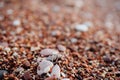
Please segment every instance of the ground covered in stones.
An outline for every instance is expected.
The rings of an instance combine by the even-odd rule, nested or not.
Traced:
[[[80,0],[0,0],[0,80],[120,80],[120,0]]]

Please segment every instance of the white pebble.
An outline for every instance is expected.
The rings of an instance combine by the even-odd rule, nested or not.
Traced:
[[[60,11],[60,7],[59,6],[55,6],[51,9],[55,12],[59,12]]]
[[[11,9],[9,9],[6,11],[8,15],[9,15],[13,14],[13,10]]]
[[[64,78],[61,80],[71,80],[68,78]]]
[[[17,51],[16,53],[15,51],[12,55],[15,57],[19,56],[18,55]]]
[[[37,57],[39,58],[36,59],[37,63],[38,63],[44,59],[46,58]]]
[[[88,31],[88,26],[84,24],[79,24],[75,26],[75,30],[77,31],[81,31],[84,32]]]
[[[3,8],[4,6],[4,2],[0,2],[0,8]]]
[[[34,51],[41,49],[38,47],[30,47],[32,48],[29,50]]]
[[[58,30],[53,30],[51,33],[52,36],[58,36],[62,33]]]
[[[18,67],[15,71],[16,72],[20,72],[21,74],[24,70],[24,68],[20,67]]]
[[[53,63],[49,61],[45,60],[42,60],[39,64],[37,70],[37,74],[40,75],[44,73],[48,73],[53,66]]]
[[[3,49],[7,52],[10,52],[12,50],[8,47],[7,47]]]
[[[22,32],[23,30],[23,28],[19,27],[16,29],[16,33],[18,33],[18,34]]]
[[[66,77],[66,74],[62,72],[61,71],[61,76],[64,77]]]
[[[13,51],[17,51],[20,50],[16,47],[12,48]]]
[[[89,27],[92,27],[93,25],[93,23],[89,21],[87,21],[83,23]]]
[[[60,78],[60,67],[56,64],[53,68],[51,74],[51,76],[55,76],[56,78]]]
[[[20,20],[14,20],[13,23],[14,26],[19,26],[21,24]]]
[[[84,6],[84,2],[81,0],[75,0],[75,6],[79,8],[83,7]]]
[[[66,49],[66,47],[62,45],[58,45],[57,48],[61,51],[65,51]]]
[[[5,55],[7,55],[7,53],[5,52],[2,53]]]
[[[39,53],[43,56],[53,55],[56,54],[56,56],[59,52],[57,50],[53,49],[45,48],[47,49],[44,49]]]
[[[0,45],[0,49],[2,50],[3,48],[4,47]]]
[[[0,21],[4,20],[4,16],[2,15],[0,15]]]
[[[114,24],[110,21],[106,21],[105,24],[106,27],[110,29],[112,29]]]
[[[76,38],[72,38],[70,39],[71,43],[76,43],[78,40]]]

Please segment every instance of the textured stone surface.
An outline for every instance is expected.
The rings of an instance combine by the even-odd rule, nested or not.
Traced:
[[[60,53],[56,50],[54,49],[50,49],[46,48],[48,49],[43,49],[40,53],[41,55],[46,56],[56,54]]]
[[[45,60],[43,60],[40,62],[39,63],[37,70],[37,74],[40,75],[44,73],[45,73],[49,72],[52,67],[53,67],[53,63],[49,61]]]

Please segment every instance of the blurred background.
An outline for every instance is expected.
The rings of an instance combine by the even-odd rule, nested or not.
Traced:
[[[44,14],[46,18],[44,18],[44,20],[45,24],[49,22],[47,18],[50,16],[52,20],[52,18],[57,18],[56,22],[57,21],[59,21],[61,19],[56,17],[60,16],[58,17],[63,16],[65,18],[69,18],[69,19],[64,21],[69,22],[71,20],[76,23],[78,22],[91,21],[95,23],[96,25],[101,26],[107,27],[110,28],[116,27],[119,33],[120,17],[120,0],[89,0],[91,1],[85,0],[0,0],[0,19],[2,19],[2,13],[5,14],[11,14],[11,16],[14,14],[16,14],[16,18],[21,18],[19,17],[23,15],[21,14],[26,14],[30,12],[28,11],[33,11],[39,18],[44,17],[40,14]],[[52,22],[54,21],[50,20],[50,24],[48,25],[52,24]],[[62,19],[61,21],[63,21]],[[7,12],[9,13],[6,13]],[[13,14],[12,13],[13,11]]]
[[[0,0],[0,27],[1,31],[7,30],[10,34],[14,34],[16,33],[22,35],[24,35],[19,33],[24,33],[24,34],[29,32],[30,33],[33,35],[35,35],[35,34],[40,36],[48,34],[52,31],[57,29],[58,31],[57,33],[59,34],[59,30],[61,32],[63,32],[64,37],[68,36],[76,31],[73,30],[75,24],[79,24],[86,23],[94,27],[91,29],[94,30],[97,34],[97,32],[101,34],[104,32],[106,32],[110,34],[112,38],[113,39],[114,39],[112,35],[118,36],[117,37],[117,41],[119,41],[120,28],[120,0]],[[11,26],[20,26],[18,27],[9,27]],[[54,35],[55,32],[51,33]],[[46,33],[45,31],[46,29]]]

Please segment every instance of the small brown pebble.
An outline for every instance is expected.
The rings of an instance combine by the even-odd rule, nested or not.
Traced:
[[[8,78],[4,80],[20,80],[13,74],[8,75]]]
[[[24,60],[23,62],[23,66],[26,68],[29,68],[30,66],[30,62],[28,60]]]
[[[83,80],[83,78],[79,75],[75,75],[75,77],[79,80]]]
[[[49,77],[44,80],[58,80],[53,76]]]
[[[120,70],[119,72],[115,72],[116,77],[120,77]]]
[[[29,71],[28,71],[24,73],[23,76],[24,80],[32,80],[32,76],[31,76]]]
[[[120,60],[116,60],[115,63],[116,66],[119,66],[120,64]]]
[[[104,62],[109,63],[111,63],[111,61],[110,57],[106,56],[103,57]]]

